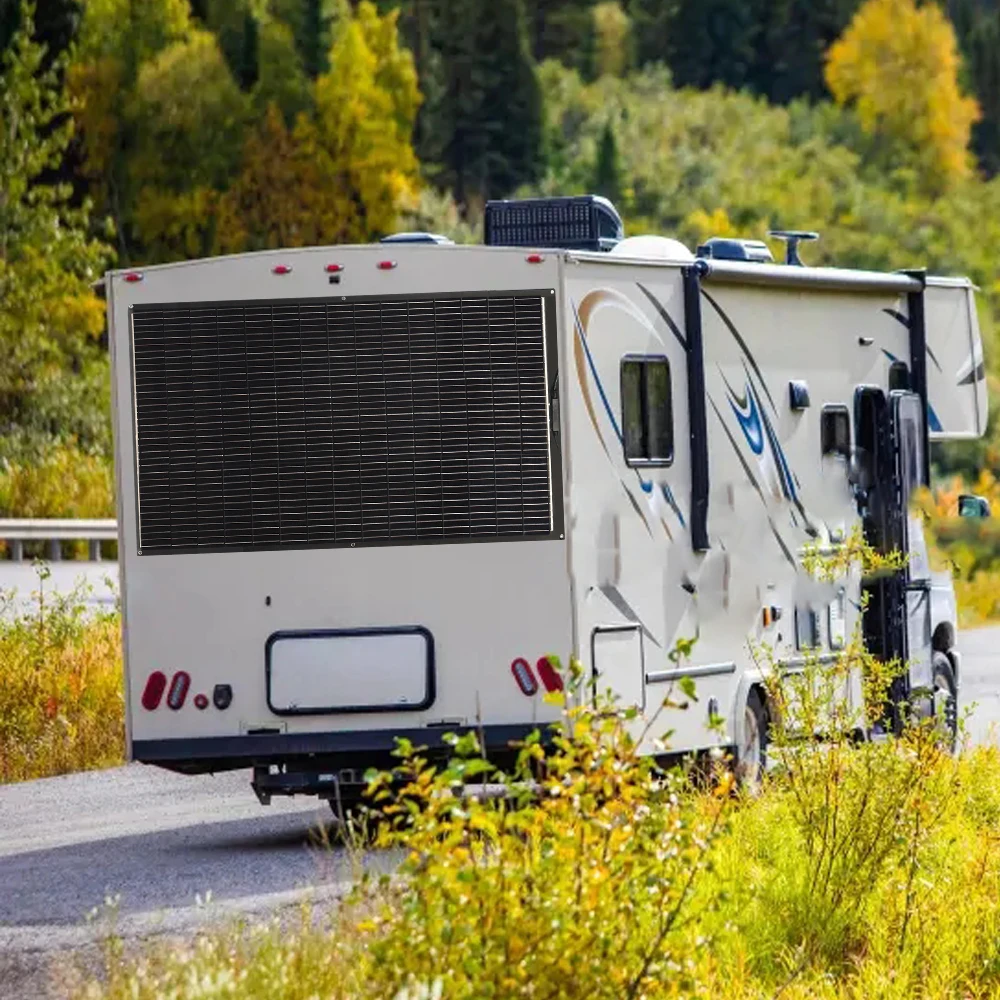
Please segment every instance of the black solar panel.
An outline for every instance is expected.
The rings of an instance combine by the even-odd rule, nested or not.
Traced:
[[[554,324],[546,291],[385,299],[344,298],[135,306],[132,312],[140,553],[547,537],[559,533],[558,441],[550,431],[549,396],[555,381]]]

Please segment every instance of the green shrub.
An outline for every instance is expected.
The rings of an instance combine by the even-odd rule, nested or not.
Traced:
[[[85,608],[80,590],[66,596],[47,591],[44,569],[31,603],[15,606],[12,594],[0,594],[0,784],[119,764],[124,760],[124,714],[119,615],[96,613]]]

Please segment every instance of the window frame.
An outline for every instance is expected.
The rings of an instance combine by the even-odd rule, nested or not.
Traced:
[[[621,357],[619,367],[620,408],[622,425],[621,436],[623,453],[626,464],[632,468],[665,468],[673,465],[676,453],[672,367],[669,357],[664,353],[651,354],[629,353]],[[667,393],[666,408],[667,426],[669,433],[669,456],[649,457],[650,446],[649,393],[649,383],[648,370],[655,364],[666,365]],[[629,454],[628,414],[626,399],[626,367],[629,363],[639,365],[639,417],[642,427],[642,436],[645,456],[632,458]]]

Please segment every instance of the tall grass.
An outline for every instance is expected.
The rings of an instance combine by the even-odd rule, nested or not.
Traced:
[[[40,571],[38,588],[27,603],[14,594],[0,594],[0,784],[117,764],[124,760],[124,714],[119,615],[87,609],[81,590],[65,596],[49,591],[45,569]]]

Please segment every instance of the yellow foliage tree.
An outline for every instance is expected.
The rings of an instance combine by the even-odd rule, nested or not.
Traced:
[[[316,80],[314,116],[300,115],[293,129],[288,129],[278,109],[272,105],[259,127],[246,140],[241,175],[222,201],[218,230],[219,249],[225,252],[324,243],[365,242],[392,229],[401,210],[411,205],[418,188],[420,167],[410,139],[421,98],[411,55],[399,45],[396,12],[380,16],[371,2],[364,0],[354,13],[340,19],[330,55],[331,70]]]
[[[625,75],[631,60],[631,24],[630,19],[617,0],[603,0],[592,9],[594,40],[594,74],[598,77],[608,75],[621,77]]]
[[[915,0],[866,0],[838,41],[828,50],[825,71],[826,82],[837,103],[855,105],[863,128],[869,133],[883,135],[913,149],[924,181],[930,188],[941,188],[969,173],[972,164],[968,148],[972,125],[980,118],[976,100],[962,94],[959,84],[960,61],[954,28],[942,10],[933,2],[917,6]]]

